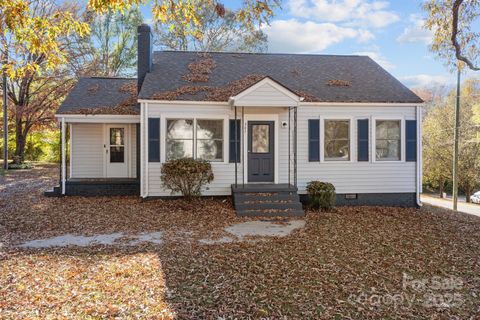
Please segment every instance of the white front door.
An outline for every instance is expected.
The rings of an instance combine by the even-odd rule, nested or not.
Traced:
[[[106,151],[106,177],[119,178],[128,177],[128,134],[129,136],[128,126],[120,125],[106,125],[106,141],[105,145]]]

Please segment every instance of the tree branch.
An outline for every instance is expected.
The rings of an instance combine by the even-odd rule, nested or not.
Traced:
[[[455,49],[455,55],[458,60],[463,62],[468,65],[471,70],[478,71],[480,70],[480,67],[476,66],[470,59],[462,54],[461,46],[457,40],[458,30],[459,13],[460,7],[464,0],[455,0],[452,7],[452,30],[451,41]]]

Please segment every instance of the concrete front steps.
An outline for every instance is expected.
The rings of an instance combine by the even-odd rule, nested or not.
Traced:
[[[304,216],[304,212],[297,192],[297,188],[288,184],[239,184],[236,186],[232,184],[232,193],[234,206],[238,216],[257,216],[270,217],[274,216],[295,217]]]

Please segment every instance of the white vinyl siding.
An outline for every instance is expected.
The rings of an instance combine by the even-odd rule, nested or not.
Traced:
[[[72,128],[71,147],[71,166],[72,178],[102,178],[104,175],[104,131],[103,133],[104,128],[103,124],[89,124],[71,123]]]
[[[369,126],[369,144],[375,143],[372,134],[372,118],[385,118],[400,117],[406,120],[415,119],[416,113],[414,106],[386,106],[382,105],[360,106],[344,106],[310,105],[298,107],[298,155],[297,172],[299,192],[304,194],[306,184],[312,180],[319,180],[333,183],[338,193],[399,193],[416,191],[416,162],[395,162],[381,163],[372,161],[372,154],[369,162],[357,162],[357,119],[370,119]],[[352,147],[350,151],[351,161],[339,162],[308,162],[308,119],[318,119],[322,118],[351,119],[350,136]],[[192,117],[205,117],[214,116],[234,119],[234,109],[226,104],[199,105],[156,103],[147,103],[147,114],[142,115],[143,125],[146,118],[151,117],[160,117],[164,125],[165,119],[174,118],[180,114]],[[142,196],[167,196],[171,194],[169,190],[163,188],[160,181],[160,172],[162,163],[165,159],[165,131],[161,128],[161,163],[143,163]],[[235,179],[235,164],[226,162],[220,163],[212,163],[215,179],[203,191],[203,195],[229,195]],[[278,127],[278,160],[275,164],[278,168],[278,183],[288,183],[288,133],[290,129],[293,133],[293,108],[291,115],[290,128]],[[288,121],[288,108],[261,108],[245,107],[245,114],[253,121],[252,114],[278,114],[278,126],[284,121]],[[243,180],[242,164],[238,164],[238,183]],[[291,181],[293,184],[293,154],[291,152]],[[225,152],[228,156],[228,136],[225,137]],[[241,119],[242,108],[238,107],[237,112],[238,119]],[[146,135],[146,126],[142,125],[142,135]],[[147,151],[142,142],[144,159]],[[293,136],[292,134],[291,151],[293,153]],[[325,130],[321,121],[320,130]],[[242,146],[246,137],[242,135]],[[228,135],[228,127],[224,132]],[[146,141],[144,136],[141,141]]]
[[[135,178],[137,177],[137,168],[136,170],[137,162],[137,131],[136,124],[131,124],[130,131],[130,155],[131,153],[130,162],[130,177]]]
[[[104,144],[106,143],[105,138],[105,124],[101,123],[69,123],[72,129],[71,134],[71,164],[71,178],[105,178],[105,151]],[[127,135],[126,140],[129,144],[127,151],[129,150],[130,154],[125,156],[125,161],[130,161],[129,177],[133,178],[136,177],[136,124],[126,124],[129,130],[125,131]]]
[[[266,82],[248,94],[236,100],[237,105],[258,107],[275,105],[280,107],[285,106],[283,107],[292,106],[297,103],[292,98],[285,94],[281,92],[276,88],[270,84],[271,83]]]
[[[312,180],[319,180],[333,183],[338,193],[393,193],[416,192],[416,162],[373,162],[371,153],[368,162],[357,162],[357,119],[369,119],[369,142],[370,146],[375,143],[372,130],[373,118],[391,118],[396,117],[408,120],[415,119],[416,114],[415,107],[402,106],[398,107],[376,106],[372,103],[372,106],[323,106],[317,107],[311,106],[299,107],[298,112],[298,187],[300,193],[305,193],[305,184]],[[308,119],[317,119],[321,117],[352,118],[351,132],[352,146],[351,154],[352,162],[308,162]],[[324,129],[321,122],[320,131]]]

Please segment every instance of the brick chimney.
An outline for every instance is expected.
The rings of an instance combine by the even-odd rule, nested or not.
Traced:
[[[152,35],[150,26],[146,24],[141,24],[137,29],[138,38],[137,57],[137,84],[138,92],[140,92],[141,87],[145,78],[146,74],[151,71],[152,67],[152,42]]]

